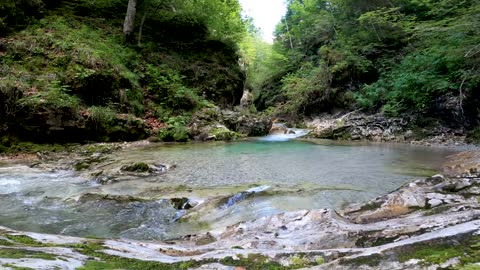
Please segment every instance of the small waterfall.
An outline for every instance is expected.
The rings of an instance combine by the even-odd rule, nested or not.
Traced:
[[[288,128],[285,124],[281,123],[274,123],[268,135],[262,138],[260,138],[260,141],[266,141],[277,142],[286,141],[297,138],[307,135],[310,131],[311,130],[306,129],[292,128]]]

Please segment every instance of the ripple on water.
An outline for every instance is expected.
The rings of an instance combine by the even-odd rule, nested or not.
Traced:
[[[165,239],[232,224],[241,221],[292,210],[332,207],[337,208],[350,203],[362,202],[393,190],[415,177],[425,173],[423,169],[434,171],[452,151],[441,149],[417,147],[405,145],[376,145],[354,144],[341,145],[330,142],[313,143],[297,141],[279,142],[252,141],[248,142],[150,146],[116,152],[108,158],[113,161],[101,169],[109,170],[123,164],[139,161],[178,165],[166,174],[102,186],[73,172],[67,171],[46,172],[24,166],[0,167],[0,224],[22,230],[83,236],[118,237],[141,239]],[[81,196],[87,193],[117,195],[156,194],[152,190],[162,191],[165,186],[183,186],[193,189],[192,193],[182,188],[183,196],[194,196],[197,189],[208,190],[201,196],[208,197],[225,187],[244,186],[244,192],[255,194],[235,200],[227,207],[204,204],[194,210],[200,213],[194,218],[188,218],[182,223],[175,222],[180,213],[165,200],[135,201],[123,200],[119,201],[100,196]],[[225,200],[237,194],[238,190],[226,195]],[[248,186],[260,184],[264,185],[248,190]]]

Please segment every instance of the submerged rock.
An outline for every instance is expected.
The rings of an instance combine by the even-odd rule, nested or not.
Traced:
[[[155,174],[161,174],[166,172],[167,170],[167,166],[162,164],[148,164],[141,162],[137,163],[136,163],[129,165],[125,165],[121,167],[121,171],[125,172],[134,173]]]

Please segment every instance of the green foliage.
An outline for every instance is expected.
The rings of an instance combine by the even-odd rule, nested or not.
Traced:
[[[144,80],[147,85],[147,92],[151,95],[151,99],[161,106],[174,110],[183,110],[190,111],[202,105],[202,99],[196,94],[194,90],[184,85],[182,80],[185,78],[176,71],[165,66],[156,67],[152,65],[147,65],[145,71]]]
[[[0,6],[0,92],[0,133],[25,134],[22,139],[29,140],[28,133],[34,130],[43,141],[52,134],[75,133],[82,139],[103,141],[140,139],[145,137],[145,122],[135,116],[148,118],[157,117],[161,125],[173,116],[189,116],[196,110],[211,105],[232,106],[239,102],[244,78],[238,64],[237,43],[245,36],[247,24],[240,15],[241,9],[237,0],[219,1],[168,1],[152,0],[139,2],[136,25],[137,29],[145,14],[142,46],[126,46],[121,29],[127,4],[125,0],[66,1],[46,0],[8,0]],[[189,139],[185,127],[187,121],[170,122],[162,137],[168,140],[183,141]],[[53,124],[46,118],[58,115]],[[10,36],[4,37],[7,30]]]
[[[80,102],[95,105],[104,105],[108,103],[116,103],[128,110],[128,102],[133,102],[137,100],[127,100],[131,97],[143,100],[143,96],[138,97],[130,94],[130,92],[140,92],[137,76],[125,66],[134,64],[135,52],[119,44],[120,37],[107,35],[75,20],[71,20],[67,23],[63,17],[52,16],[39,21],[37,25],[24,30],[7,43],[7,53],[0,61],[9,67],[4,71],[3,76],[17,80],[23,91],[28,91],[33,94],[24,98],[35,103],[44,100],[54,106],[72,106],[77,107]],[[0,86],[5,85],[2,79]],[[127,92],[122,97],[121,92]]]
[[[0,37],[12,30],[24,27],[33,21],[35,17],[39,17],[44,11],[45,7],[44,1],[40,0],[3,0],[0,6]]]
[[[480,144],[480,127],[477,127],[467,133],[467,141],[470,143]]]
[[[53,81],[51,86],[48,90],[36,93],[30,96],[27,96],[21,99],[19,104],[23,107],[31,107],[37,110],[43,108],[52,108],[58,110],[62,110],[66,109],[71,110],[72,113],[78,113],[80,109],[80,100],[75,96],[68,94],[70,90],[68,86],[60,85],[60,81]]]
[[[471,62],[465,55],[480,41],[476,28],[464,27],[463,22],[477,15],[467,13],[457,21],[446,20],[442,22],[426,22],[416,28],[415,37],[419,38],[417,49],[406,55],[398,65],[394,65],[391,70],[375,83],[365,87],[358,97],[360,105],[370,109],[384,105],[384,111],[394,114],[413,109],[421,112],[425,112],[432,108],[437,97],[450,93],[458,95],[460,90],[470,93],[479,83],[478,79],[472,72],[476,67],[476,61]]]
[[[163,141],[168,142],[184,142],[188,141],[189,137],[188,132],[186,127],[187,123],[187,118],[179,116],[180,117],[171,117],[166,121],[167,127],[160,129],[158,133],[158,137]]]
[[[246,30],[246,25],[241,16],[241,7],[238,0],[213,1],[209,0],[198,0],[196,1],[176,1],[180,10],[185,13],[202,21],[204,21],[209,31],[211,38],[235,44],[243,38]]]
[[[263,83],[268,79],[284,69],[287,64],[287,58],[276,50],[272,45],[262,41],[260,36],[256,33],[248,33],[240,43],[241,63],[246,74],[246,80],[245,85],[253,91],[253,94],[258,96]]]
[[[271,77],[275,80],[281,81],[280,85],[269,83],[264,85],[262,91],[268,91],[265,95],[276,95],[276,105],[282,107],[276,111],[297,115],[329,111],[335,108],[351,109],[357,107],[373,112],[381,111],[386,114],[396,116],[406,112],[423,114],[434,113],[438,98],[449,95],[466,101],[460,104],[464,110],[475,115],[464,115],[470,120],[475,121],[478,104],[478,96],[475,91],[480,85],[479,21],[480,1],[424,0],[360,1],[346,0],[289,0],[287,12],[276,30],[276,46],[288,59],[290,64],[276,74],[281,74],[282,79]],[[284,89],[276,92],[272,87]],[[472,98],[470,104],[467,98]]]
[[[116,112],[112,109],[108,107],[105,107],[93,106],[87,109],[88,119],[93,122],[93,123],[96,127],[97,128],[108,128],[108,126],[112,125],[113,122],[116,118]]]
[[[237,133],[230,130],[226,128],[213,128],[209,133],[209,134],[214,136],[215,138],[215,140],[222,141],[227,141],[234,140],[240,138],[240,134]]]

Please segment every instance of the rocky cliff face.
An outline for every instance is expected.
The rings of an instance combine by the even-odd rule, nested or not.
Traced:
[[[313,130],[311,135],[318,138],[338,140],[364,140],[380,142],[409,142],[421,144],[435,144],[452,145],[465,144],[466,131],[462,128],[454,128],[446,126],[441,122],[436,119],[424,119],[413,116],[399,118],[387,117],[381,114],[369,115],[355,111],[350,113],[328,114],[322,115],[305,121],[305,125]]]

